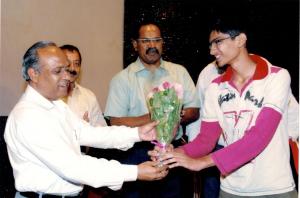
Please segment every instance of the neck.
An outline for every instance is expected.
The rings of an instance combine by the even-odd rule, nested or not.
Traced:
[[[256,68],[256,63],[252,61],[252,60],[248,54],[246,55],[248,56],[240,57],[240,59],[233,64],[231,65],[233,70],[233,81],[238,88],[243,86],[244,85],[251,79],[255,72]]]
[[[153,72],[158,68],[160,67],[161,63],[161,61],[160,60],[152,64],[148,64],[144,62],[141,60],[141,61],[145,68],[151,72]]]

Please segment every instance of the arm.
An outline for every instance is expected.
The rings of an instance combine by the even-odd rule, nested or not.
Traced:
[[[103,159],[94,158],[87,155],[81,155],[79,145],[76,139],[76,136],[73,130],[65,125],[68,128],[61,127],[61,124],[57,122],[57,119],[52,119],[53,116],[39,114],[39,112],[34,112],[30,116],[24,115],[22,119],[18,119],[14,124],[10,124],[10,127],[17,127],[17,131],[11,139],[18,142],[18,146],[17,150],[23,151],[19,154],[19,152],[12,154],[12,156],[19,156],[14,159],[19,159],[20,155],[22,159],[16,168],[18,170],[24,170],[22,169],[32,163],[36,169],[36,172],[41,172],[45,174],[56,174],[57,180],[66,180],[73,183],[82,184],[86,184],[95,187],[107,186],[114,189],[120,188],[124,181],[132,181],[136,180],[138,174],[138,170],[137,166],[129,165],[122,165],[116,161],[110,161]],[[21,178],[28,176],[32,176],[32,173],[23,172]],[[139,134],[130,132],[130,134]],[[39,123],[35,121],[39,119]],[[120,130],[118,134],[122,133]]]
[[[198,119],[199,117],[199,108],[186,108],[182,111],[181,118],[181,124],[188,124]]]
[[[123,150],[126,150],[131,147],[135,142],[140,141],[151,141],[156,138],[156,134],[155,127],[159,122],[150,122],[141,126],[133,128],[125,126],[98,127],[92,127],[87,123],[82,121],[76,117],[73,119],[77,119],[76,123],[80,123],[75,130],[81,145],[90,146],[98,148],[115,148]]]
[[[137,102],[141,102],[140,99],[145,99],[139,97],[139,93],[132,89],[132,85],[130,85],[127,75],[124,75],[124,71],[113,78],[110,84],[109,92],[106,105],[105,111],[105,115],[109,117],[111,125],[124,125],[132,127],[140,126],[150,122],[150,116],[147,112],[147,109],[137,112],[141,112],[138,114],[129,112],[137,105],[139,109],[141,104]]]
[[[279,112],[277,112],[271,108],[265,107],[260,113],[256,121],[255,126],[250,129],[243,137],[243,138],[224,148],[212,154],[213,159],[221,173],[225,175],[233,171],[254,158],[262,152],[270,142],[275,133],[282,116]]]
[[[186,155],[182,149],[175,149],[174,152],[170,152],[164,155],[163,159],[162,157],[163,163],[164,165],[168,165],[169,168],[174,168],[180,166],[188,169],[194,171],[199,171],[205,168],[207,168],[215,165],[210,155],[205,156],[200,158],[193,158]]]
[[[174,149],[174,151],[169,152],[161,159],[165,165],[169,165],[169,168],[173,168],[179,166],[181,166],[194,171],[199,171],[206,168],[216,165],[212,159],[211,155],[205,155],[213,149],[221,133],[221,129],[220,125],[216,122],[204,122],[204,120],[201,124],[201,133],[199,133],[195,140],[181,147]],[[153,151],[149,154],[153,157],[159,154],[155,151]]]
[[[145,114],[145,115],[134,117],[110,117],[111,126],[112,125],[123,125],[127,126],[134,127],[140,126],[150,122],[150,116],[149,114]]]
[[[290,77],[287,71],[281,68],[278,73],[274,74],[273,78],[269,80],[269,81],[265,88],[264,105],[256,118],[254,126],[251,127],[240,140],[237,141],[227,147],[216,152],[212,154],[212,157],[217,166],[220,170],[222,174],[227,174],[235,170],[256,157],[268,146],[277,130],[278,126],[280,123],[283,112],[287,110],[287,104],[289,99],[290,83]],[[276,86],[276,89],[273,88]]]
[[[188,72],[184,69],[182,76],[183,94],[183,109],[181,113],[181,124],[187,125],[188,124],[192,122],[197,120],[199,117],[199,110],[200,104],[199,97],[198,97],[195,85]]]
[[[201,128],[199,133],[197,137],[191,142],[181,147],[188,156],[193,157],[200,157],[205,155],[212,151],[215,146],[222,131],[222,130],[218,122],[208,122],[202,121],[201,124]]]
[[[292,140],[297,141],[299,137],[299,105],[293,94],[291,92],[290,97],[290,99],[288,105],[288,130],[289,136]]]

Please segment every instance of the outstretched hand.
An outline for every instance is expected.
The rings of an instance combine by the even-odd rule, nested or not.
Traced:
[[[147,161],[138,165],[138,179],[141,180],[147,181],[158,180],[164,178],[168,173],[168,166],[164,165],[165,166],[159,166],[159,162]]]
[[[151,122],[142,126],[138,127],[139,136],[141,140],[146,141],[151,141],[156,139],[156,132],[155,127],[158,123],[158,121],[154,121],[152,122]]]
[[[155,146],[153,150],[149,151],[148,150],[148,155],[149,155],[152,161],[160,161],[159,159],[160,155],[161,157],[163,153],[168,152],[172,152],[174,149],[173,145],[172,144],[168,145],[166,148],[162,148],[158,146]]]
[[[210,167],[214,165],[214,163],[212,159],[209,155],[199,158],[193,158],[188,156],[184,153],[173,151],[174,152],[169,152],[162,156],[161,159],[164,165],[168,165],[169,168],[174,168],[180,166],[188,169],[194,171],[199,171],[205,168]]]

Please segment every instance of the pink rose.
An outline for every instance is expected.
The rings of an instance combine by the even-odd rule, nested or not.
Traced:
[[[174,83],[174,88],[179,99],[182,99],[183,97],[183,89],[182,85],[178,83]]]
[[[152,89],[152,92],[156,93],[157,91],[158,93],[159,89],[160,88],[156,87]]]
[[[171,84],[170,83],[166,81],[166,83],[165,81],[162,85],[164,89],[168,89],[171,88]]]

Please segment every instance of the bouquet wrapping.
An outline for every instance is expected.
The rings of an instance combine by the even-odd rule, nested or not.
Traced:
[[[170,144],[176,134],[180,121],[180,116],[182,105],[183,89],[181,84],[175,83],[164,82],[157,87],[154,87],[147,97],[147,103],[152,120],[158,120],[159,124],[156,126],[157,138],[157,145],[163,148]]]

